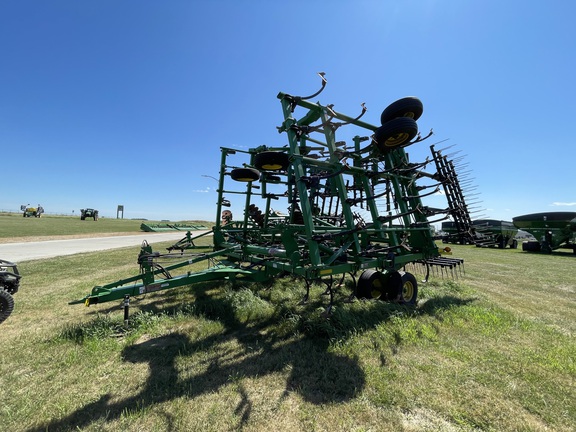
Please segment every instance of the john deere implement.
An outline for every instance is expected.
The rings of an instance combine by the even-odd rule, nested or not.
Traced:
[[[95,287],[85,298],[71,302],[91,305],[148,293],[213,280],[229,280],[266,281],[285,274],[301,278],[306,284],[305,301],[313,282],[321,281],[326,284],[332,307],[334,289],[348,274],[354,281],[353,297],[381,299],[412,304],[416,302],[418,290],[416,278],[405,270],[407,264],[417,264],[429,269],[435,265],[452,269],[461,265],[462,260],[442,256],[434,241],[430,224],[445,219],[451,209],[429,208],[421,199],[453,181],[453,177],[443,172],[425,172],[431,161],[412,163],[405,149],[426,139],[419,136],[417,121],[424,111],[421,101],[413,97],[403,98],[391,104],[381,113],[381,125],[372,125],[361,120],[366,110],[363,105],[358,116],[350,116],[337,112],[332,106],[308,101],[321,93],[327,83],[322,73],[322,88],[308,98],[278,93],[284,119],[277,129],[285,139],[281,146],[261,146],[245,150],[221,147],[220,175],[218,179],[216,223],[210,233],[213,243],[209,249],[202,249],[194,243],[199,237],[190,234],[168,249],[168,254],[155,253],[145,241],[138,256],[141,272],[138,276]],[[170,271],[205,260],[210,264],[206,270],[172,277]],[[169,266],[159,266],[159,259],[178,255],[173,251],[192,253],[188,259]]]

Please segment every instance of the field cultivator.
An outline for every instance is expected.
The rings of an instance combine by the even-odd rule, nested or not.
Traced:
[[[145,241],[138,257],[141,275],[93,288],[85,298],[71,302],[89,305],[122,298],[126,303],[131,296],[213,280],[238,280],[262,282],[286,275],[300,278],[306,285],[304,300],[308,299],[311,283],[322,282],[330,298],[329,311],[333,303],[333,288],[340,286],[347,275],[352,278],[354,288],[349,298],[369,298],[412,304],[416,303],[419,283],[407,269],[417,266],[423,269],[427,279],[433,268],[447,275],[461,272],[463,260],[442,255],[433,238],[431,224],[449,218],[450,208],[439,209],[424,205],[423,199],[454,183],[454,168],[426,172],[427,167],[434,167],[433,159],[428,158],[423,162],[411,162],[405,148],[423,141],[432,135],[420,136],[416,122],[424,111],[421,101],[413,97],[403,98],[389,105],[380,116],[381,125],[375,126],[361,120],[366,111],[364,105],[358,116],[348,116],[335,111],[332,106],[309,102],[324,89],[326,82],[322,74],[322,88],[308,98],[278,93],[284,119],[277,131],[287,139],[287,144],[275,147],[261,146],[245,150],[222,147],[215,226],[209,233],[194,237],[191,233],[168,249],[168,254],[155,253]],[[202,261],[209,262],[206,270],[171,276],[170,271]],[[158,265],[160,258],[189,255],[184,261],[165,267]],[[213,245],[201,251],[194,240],[211,234]],[[240,213],[233,209],[232,202],[239,203]],[[339,139],[341,131],[348,140]]]

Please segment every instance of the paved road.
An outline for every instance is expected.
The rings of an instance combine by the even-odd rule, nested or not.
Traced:
[[[38,242],[29,242],[0,244],[0,258],[9,261],[17,263],[30,260],[51,258],[56,256],[69,255],[85,252],[99,251],[132,246],[140,246],[145,239],[150,244],[161,242],[170,241],[175,242],[185,237],[187,233],[180,231],[164,233],[143,233],[134,235],[76,239],[58,240],[53,240]],[[194,236],[206,232],[207,231],[194,231]]]

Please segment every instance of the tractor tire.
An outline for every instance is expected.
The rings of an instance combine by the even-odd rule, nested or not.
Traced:
[[[384,293],[385,281],[382,273],[378,271],[372,270],[365,270],[361,275],[358,281],[357,286],[357,291],[356,293],[358,298],[371,299],[379,299]]]
[[[406,272],[400,272],[402,279],[402,298],[404,303],[412,305],[416,304],[418,292],[418,285],[415,276],[410,273]]]
[[[286,170],[289,165],[289,158],[288,154],[282,152],[274,151],[267,151],[256,154],[254,158],[254,165],[257,169],[265,171],[275,171]]]
[[[373,139],[378,149],[382,153],[386,153],[391,150],[398,147],[407,145],[418,133],[418,127],[416,121],[407,117],[399,117],[387,122],[376,130]]]
[[[524,241],[522,245],[522,250],[526,252],[540,252],[541,250],[541,245],[539,242],[535,241]]]
[[[381,114],[381,124],[383,125],[389,121],[399,117],[407,117],[412,119],[415,121],[419,119],[423,112],[423,104],[417,97],[407,97],[398,100],[389,105]]]
[[[0,288],[0,324],[4,321],[9,317],[12,312],[14,308],[14,300],[11,294],[4,290]]]
[[[250,168],[237,168],[232,170],[230,174],[232,179],[236,181],[243,182],[251,182],[260,179],[260,173],[258,170]]]

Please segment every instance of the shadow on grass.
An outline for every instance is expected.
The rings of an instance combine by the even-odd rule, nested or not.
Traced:
[[[107,394],[65,417],[29,430],[33,431],[81,429],[97,421],[119,419],[123,414],[145,410],[149,406],[183,397],[190,398],[219,391],[228,386],[238,393],[238,403],[233,413],[239,418],[238,430],[249,421],[253,403],[241,381],[245,378],[254,378],[289,370],[283,398],[294,391],[308,402],[315,404],[343,403],[350,400],[364,389],[366,378],[358,359],[332,353],[329,349],[331,339],[345,339],[354,334],[372,329],[383,322],[402,313],[415,314],[434,314],[439,310],[468,302],[451,296],[427,300],[422,310],[372,301],[368,307],[337,308],[328,320],[316,312],[318,304],[310,304],[301,314],[293,329],[301,337],[288,337],[274,330],[292,311],[279,309],[262,319],[240,320],[229,298],[211,295],[212,283],[202,288],[196,288],[196,301],[190,306],[194,314],[222,323],[224,330],[194,341],[185,333],[174,333],[151,339],[139,341],[124,348],[121,354],[123,361],[130,363],[147,363],[149,368],[149,378],[139,394],[116,402],[111,402],[115,395]],[[184,378],[175,364],[184,364],[186,357],[190,357],[190,369],[201,369],[192,376]],[[163,298],[142,308],[149,312],[166,312],[166,308],[159,306]],[[198,367],[193,363],[196,352],[208,353],[208,360]]]

